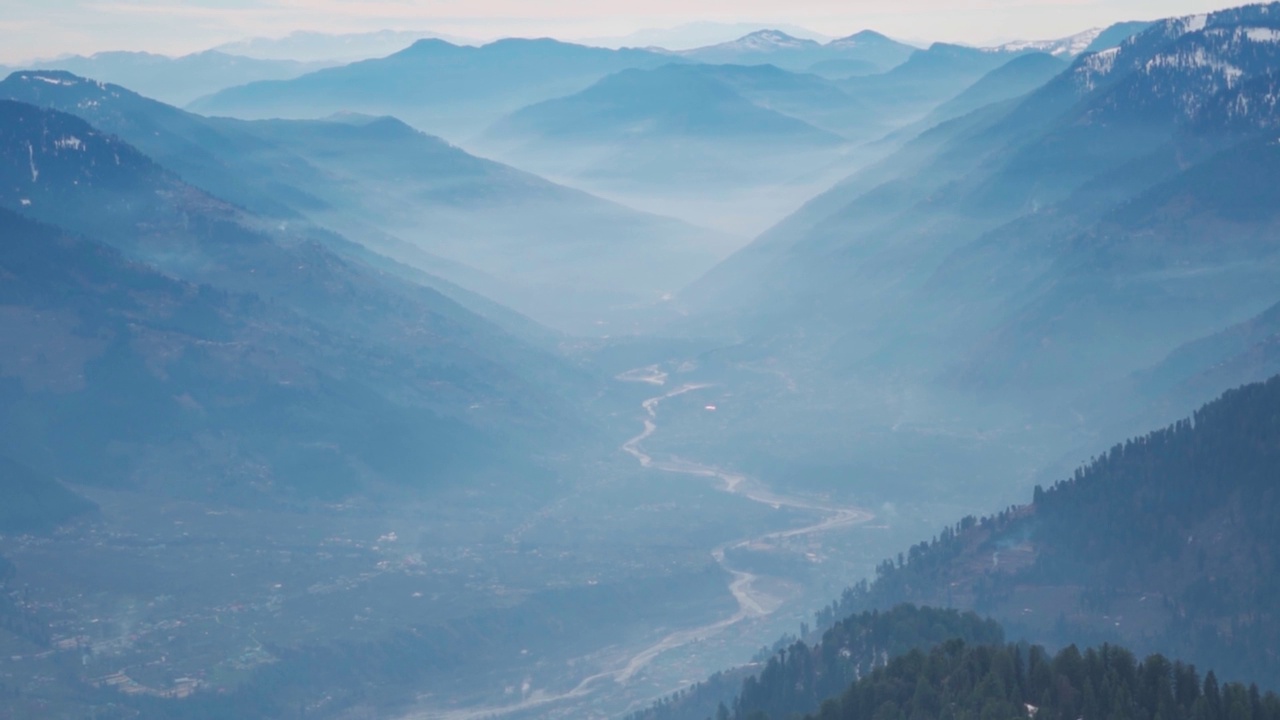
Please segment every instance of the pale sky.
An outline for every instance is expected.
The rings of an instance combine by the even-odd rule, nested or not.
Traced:
[[[359,32],[383,29],[425,30],[480,39],[514,36],[547,36],[570,40],[587,37],[624,35],[641,28],[668,27],[696,21],[782,23],[803,26],[829,36],[842,36],[868,28],[905,40],[923,42],[938,40],[983,44],[1018,39],[1049,39],[1122,20],[1149,19],[1195,13],[1243,4],[1218,0],[367,0],[0,0],[0,63],[71,53],[86,54],[106,50],[141,50],[170,54],[193,52],[230,41],[259,36],[282,36],[292,31]]]

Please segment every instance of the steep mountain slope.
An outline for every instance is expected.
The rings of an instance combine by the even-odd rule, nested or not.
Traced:
[[[126,86],[144,95],[175,105],[183,105],[199,98],[230,87],[258,81],[287,80],[333,64],[322,62],[306,63],[288,59],[266,60],[238,56],[217,51],[206,51],[178,57],[172,57],[142,52],[103,52],[88,56],[75,56],[36,63],[29,69],[62,70],[95,80]]]
[[[429,38],[387,57],[319,71],[288,81],[253,83],[223,91],[192,104],[190,109],[200,113],[248,118],[319,118],[343,111],[395,115],[420,128],[453,139],[465,139],[503,115],[531,103],[579,91],[605,75],[629,68],[654,67],[671,62],[671,56],[642,50],[611,50],[574,45],[550,40],[506,39],[480,47],[464,47]]]
[[[997,103],[1020,97],[1039,88],[1067,67],[1067,61],[1047,53],[1035,52],[1017,57],[985,75],[962,92],[935,108],[919,125],[921,131]]]
[[[1213,396],[1218,388],[1258,382],[1280,373],[1280,303],[1248,320],[1181,346],[1152,367],[1139,372],[1131,380],[1132,389],[1140,400],[1174,407],[1192,405],[1205,401]]]
[[[988,73],[1029,50],[1007,51],[989,51],[941,43],[937,43],[924,50],[916,51],[903,63],[882,74],[848,78],[839,82],[839,86],[847,93],[860,101],[885,108],[881,113],[897,118],[914,120],[926,113],[938,104],[952,97]]]
[[[1152,363],[1182,343],[1257,313],[1276,299],[1265,289],[1272,266],[1269,178],[1277,170],[1265,136],[1251,137],[1272,123],[1266,102],[1280,45],[1269,40],[1280,15],[1273,6],[1256,6],[1199,17],[1165,20],[1113,50],[1087,56],[1023,100],[958,118],[923,135],[884,162],[841,184],[739,254],[773,259],[763,263],[729,262],[693,295],[718,308],[746,304],[756,316],[738,326],[744,335],[764,336],[808,326],[810,338],[844,332],[844,339],[824,351],[832,367],[929,374],[960,367],[953,380],[989,393],[1003,387],[1013,395],[1048,392],[1062,401],[1081,391],[1089,372],[1105,372],[1112,380]],[[1099,334],[1083,339],[1085,325],[1103,320]],[[1041,330],[1075,327],[1073,340]],[[1196,308],[1183,324],[1180,312]]]
[[[449,281],[423,280],[461,303],[511,327],[506,321],[449,285],[468,287],[563,329],[592,330],[608,306],[652,301],[690,279],[728,251],[723,237],[671,220],[640,213],[490,161],[483,160],[392,119],[346,116],[326,121],[240,121],[204,118],[139,96],[122,88],[51,73],[19,73],[0,83],[0,95],[76,114],[136,145],[194,185],[248,209],[287,222],[307,221],[329,227],[405,264]]]
[[[1011,634],[1051,643],[1122,641],[1142,649],[1171,653],[1198,664],[1211,664],[1233,676],[1274,683],[1280,663],[1275,653],[1280,624],[1272,599],[1280,581],[1280,537],[1273,519],[1279,510],[1275,467],[1280,429],[1276,422],[1280,405],[1280,377],[1233,391],[1196,412],[1193,418],[1115,447],[1075,473],[1073,478],[1035,492],[1034,502],[979,521],[969,517],[931,541],[913,547],[903,560],[881,564],[876,582],[849,590],[833,611],[838,613],[908,601],[974,609],[995,616]]]
[[[1113,24],[1106,28],[1085,48],[1084,53],[1096,53],[1119,46],[1132,37],[1139,34],[1149,28],[1153,23],[1146,21],[1126,21]]]
[[[1022,387],[1078,384],[1115,366],[1141,367],[1156,361],[1175,346],[1253,315],[1273,303],[1280,260],[1273,238],[1280,229],[1280,198],[1273,192],[1280,175],[1280,150],[1265,136],[1224,151],[1144,193],[1104,217],[1098,224],[1062,243],[1045,275],[1027,285],[1014,302],[1010,320],[981,342],[965,372],[982,384],[1007,383]]]
[[[628,720],[699,720],[723,716],[731,708],[733,718],[752,718],[761,713],[768,717],[785,718],[817,710],[824,700],[840,695],[849,685],[892,658],[914,651],[923,651],[956,638],[967,644],[999,644],[1005,639],[998,624],[969,613],[903,605],[884,612],[865,612],[843,619],[821,634],[821,639],[810,646],[800,639],[772,655],[765,662],[722,673],[660,702],[646,710],[630,715]]]
[[[486,457],[507,457],[551,417],[564,418],[564,405],[537,388],[567,390],[573,373],[438,294],[341,258],[306,238],[267,232],[263,222],[185,184],[135,149],[65,114],[4,100],[0,105],[0,205],[6,208],[8,275],[22,282],[6,284],[19,337],[45,338],[45,356],[65,358],[66,364],[31,364],[30,349],[13,348],[4,400],[11,427],[3,452],[35,467],[89,481],[155,481],[180,461],[195,469],[193,484],[235,476],[246,463],[263,465],[265,477],[244,479],[232,490],[257,492],[283,482],[310,492],[346,492],[369,480],[440,482],[450,470]],[[182,280],[172,280],[103,248],[18,217],[17,213],[102,239],[135,261],[147,262]],[[208,432],[228,445],[210,446],[200,441]],[[42,311],[58,322],[40,324]]]

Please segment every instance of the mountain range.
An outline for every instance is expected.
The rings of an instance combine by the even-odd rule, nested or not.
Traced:
[[[813,337],[843,335],[825,350],[830,363],[845,367],[910,369],[958,386],[1062,400],[1091,383],[1114,381],[1157,361],[1180,345],[1272,305],[1269,200],[1264,200],[1273,172],[1266,97],[1275,64],[1271,5],[1158,23],[1117,48],[1083,56],[1030,95],[989,106],[931,128],[882,161],[836,185],[692,286],[686,297],[708,309],[732,307],[741,337],[763,339],[785,327],[809,326]],[[1235,118],[1231,124],[1203,120],[1212,113]],[[910,339],[894,333],[902,326],[917,329]],[[1232,238],[1209,253],[1211,238]],[[972,53],[943,47],[940,54]]]
[[[702,48],[609,48],[516,38],[479,45],[403,32],[258,39],[179,59],[118,52],[65,60],[67,69],[18,70],[0,82],[0,581],[0,714],[18,717],[395,717],[695,720],[992,717],[1274,720],[1280,663],[1280,538],[1275,467],[1280,440],[1280,2],[985,48],[939,43],[917,49],[870,31],[831,41],[766,29]]]
[[[242,121],[201,117],[140,96],[126,89],[56,73],[17,73],[0,84],[0,96],[71,112],[130,142],[180,174],[186,181],[257,213],[288,223],[311,222],[338,232],[400,262],[441,279],[432,286],[496,320],[502,320],[455,286],[468,287],[558,327],[591,328],[602,316],[586,308],[654,301],[694,277],[729,251],[728,239],[673,220],[640,213],[475,156],[390,118],[346,116],[323,121]]]
[[[387,56],[404,49],[421,39],[440,39],[459,45],[472,45],[474,41],[454,36],[426,31],[383,30],[363,33],[327,33],[308,31],[295,31],[280,37],[256,37],[222,44],[212,50],[234,55],[265,60],[285,60],[339,64]]]
[[[732,41],[683,51],[678,55],[703,63],[718,64],[751,65],[768,64],[792,71],[805,71],[844,76],[884,72],[907,60],[916,49],[870,30],[824,43],[795,37],[779,30],[769,29],[754,32]]]
[[[560,361],[506,333],[434,291],[336,254],[305,234],[278,232],[261,219],[194,188],[132,147],[70,115],[7,100],[0,105],[0,171],[6,242],[6,294],[8,335],[37,343],[7,348],[4,411],[11,428],[1,452],[35,469],[82,482],[156,487],[180,494],[269,494],[275,488],[307,494],[343,493],[369,481],[432,485],[522,436],[567,407],[535,390],[535,384],[575,374]],[[180,466],[189,479],[171,487],[164,478]]]
[[[507,39],[476,47],[454,45],[443,40],[426,39],[389,56],[322,70],[291,80],[254,83],[227,89],[189,105],[189,109],[203,114],[236,116],[248,119],[275,118],[319,118],[343,111],[396,116],[423,130],[461,140],[501,116],[529,104],[581,90],[607,74],[626,69],[655,67],[672,61],[668,55],[645,50],[596,48],[548,40]]]
[[[175,105],[183,105],[226,88],[256,81],[287,80],[333,64],[330,60],[304,61],[290,59],[259,59],[210,50],[176,57],[140,52],[101,52],[87,57],[78,55],[31,63],[27,69],[62,70],[103,82],[126,86],[139,93]]]

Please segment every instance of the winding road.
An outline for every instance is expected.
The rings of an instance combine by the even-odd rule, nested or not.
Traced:
[[[816,523],[798,528],[770,533],[724,544],[712,550],[711,556],[732,578],[728,588],[739,605],[737,611],[729,617],[702,626],[673,632],[632,656],[623,667],[587,677],[571,690],[557,694],[533,693],[518,703],[453,711],[419,712],[404,716],[403,720],[487,720],[591,695],[602,680],[611,679],[618,684],[625,684],[663,653],[705,639],[747,619],[768,616],[778,609],[775,599],[754,589],[758,575],[733,568],[726,558],[727,551],[743,547],[820,533],[867,522],[875,516],[861,508],[829,506],[751,486],[746,476],[682,459],[656,460],[642,449],[642,444],[657,432],[658,408],[663,401],[712,386],[690,383],[642,402],[644,412],[642,432],[624,443],[620,449],[635,458],[643,468],[718,480],[721,491],[776,508],[789,508],[816,513],[824,517]],[[668,375],[655,366],[629,371],[618,376],[616,380],[665,386]]]

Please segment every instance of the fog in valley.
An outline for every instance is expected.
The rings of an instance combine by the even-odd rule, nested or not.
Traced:
[[[897,40],[873,28],[838,37],[787,24],[700,23],[595,42],[390,30],[247,37],[179,56],[119,50],[6,62],[0,96],[0,718],[264,718],[754,720],[1019,716],[1280,719],[1280,525],[1280,107],[1280,3],[1164,18],[1113,12],[1111,24],[1047,39],[978,44]]]

